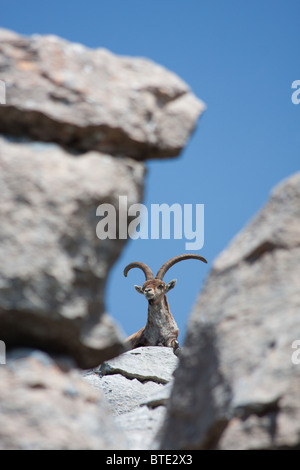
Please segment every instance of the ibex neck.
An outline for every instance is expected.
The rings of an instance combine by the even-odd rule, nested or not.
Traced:
[[[152,303],[149,300],[148,311],[148,316],[146,325],[143,334],[145,340],[147,344],[151,345],[164,346],[170,346],[170,340],[176,339],[178,335],[178,328],[176,323],[170,311],[168,302],[166,296],[164,296],[159,303]]]
[[[160,302],[156,303],[151,303],[151,299],[148,304],[148,318],[147,323],[150,324],[156,323],[160,323],[165,320],[169,320],[171,316],[172,319],[172,316],[169,307],[168,301],[166,296],[164,296]]]

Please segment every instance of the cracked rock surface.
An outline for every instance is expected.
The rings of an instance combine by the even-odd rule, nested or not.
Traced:
[[[187,448],[258,449],[300,448],[300,365],[292,362],[293,342],[300,339],[300,172],[279,184],[273,191],[270,200],[252,221],[235,238],[229,246],[216,260],[190,319],[183,352],[176,373],[161,444],[162,448]]]
[[[136,378],[142,382],[150,381],[158,383],[165,384],[169,382],[177,365],[177,358],[174,354],[170,354],[170,352],[174,352],[170,348],[158,347],[142,347],[126,352],[118,357],[106,362],[100,366],[100,372],[102,375],[117,374],[121,374],[129,379]]]
[[[158,447],[157,435],[165,416],[165,407],[168,401],[173,381],[173,375],[178,363],[178,359],[170,348],[158,347],[142,347],[124,353],[118,357],[104,363],[97,369],[86,373],[84,380],[103,393],[116,420],[127,437],[131,449],[149,449]]]

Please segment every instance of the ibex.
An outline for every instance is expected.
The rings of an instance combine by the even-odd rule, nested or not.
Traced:
[[[137,291],[145,296],[148,301],[148,316],[146,325],[137,332],[133,334],[126,339],[126,345],[131,349],[143,346],[159,346],[172,347],[175,354],[177,355],[179,351],[179,345],[177,340],[179,331],[178,327],[170,311],[166,295],[176,285],[176,278],[167,284],[163,281],[163,277],[172,266],[180,261],[188,259],[197,259],[207,263],[206,259],[197,254],[183,254],[172,258],[165,263],[158,271],[155,278],[150,268],[145,264],[141,262],[133,262],[127,265],[124,270],[125,278],[130,269],[135,268],[139,268],[144,272],[146,279],[142,287],[137,285],[134,286]]]

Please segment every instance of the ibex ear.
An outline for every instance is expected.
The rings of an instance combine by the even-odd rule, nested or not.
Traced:
[[[142,287],[137,285],[134,285],[134,287],[138,293],[144,294]]]
[[[174,288],[176,284],[177,280],[175,279],[173,279],[173,280],[169,282],[166,286],[166,292],[167,292]]]

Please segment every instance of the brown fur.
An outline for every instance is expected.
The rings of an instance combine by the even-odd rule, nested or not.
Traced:
[[[176,355],[180,350],[179,345],[177,340],[179,331],[176,323],[170,311],[166,295],[176,285],[176,280],[172,280],[167,284],[162,280],[168,269],[180,261],[188,259],[197,259],[206,263],[205,258],[195,254],[183,254],[175,257],[167,261],[159,270],[155,278],[150,268],[145,264],[139,261],[131,263],[124,268],[124,275],[127,276],[128,271],[133,268],[139,268],[145,273],[146,280],[142,286],[135,286],[136,290],[145,296],[148,301],[148,313],[147,322],[145,326],[137,332],[133,334],[126,339],[126,343],[129,349],[132,349],[143,346],[159,346],[172,347]]]
[[[127,338],[126,341],[127,346],[131,349],[143,346],[159,346],[172,347],[174,351],[178,348],[178,340],[179,329],[170,311],[169,305],[165,293],[169,291],[173,286],[168,288],[169,284],[167,285],[161,280],[154,279],[145,282],[142,288],[142,290],[148,301],[148,314],[146,326]],[[147,298],[150,293],[148,289],[151,289],[152,298]],[[175,285],[174,281],[171,282]]]

